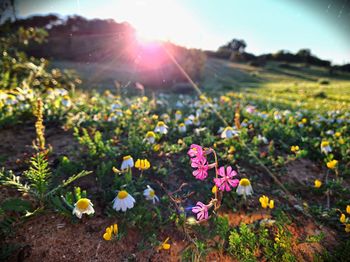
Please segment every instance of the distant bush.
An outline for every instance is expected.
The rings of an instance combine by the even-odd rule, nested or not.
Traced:
[[[331,82],[327,79],[321,79],[323,78],[319,79],[318,78],[318,83],[321,85],[329,85],[330,83]]]
[[[325,92],[323,91],[319,91],[321,92],[318,92],[312,96],[315,98],[320,98],[324,99],[328,97],[327,96]]]

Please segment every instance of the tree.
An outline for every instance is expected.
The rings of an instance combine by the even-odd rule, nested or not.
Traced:
[[[234,52],[244,53],[245,49],[247,46],[246,42],[244,40],[236,39],[232,39],[227,45],[227,47],[231,49]]]

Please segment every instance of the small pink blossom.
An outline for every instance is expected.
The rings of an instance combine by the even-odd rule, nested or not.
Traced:
[[[199,201],[198,201],[195,207],[192,208],[192,212],[196,214],[197,214],[197,220],[204,220],[208,219],[208,206]]]
[[[233,179],[233,177],[237,175],[236,171],[233,170],[231,166],[228,166],[226,169],[226,173],[225,171],[225,167],[220,167],[219,170],[219,176],[222,178],[214,178],[214,181],[216,185],[220,191],[224,191],[226,190],[227,192],[231,191],[231,187],[237,187],[238,183],[239,185],[239,180],[237,179]]]
[[[188,152],[188,154],[191,158],[191,161],[196,161],[203,160],[207,159],[205,157],[205,152],[201,146],[200,145],[192,144]]]
[[[208,176],[208,172],[209,166],[205,158],[204,159],[196,160],[192,160],[191,166],[194,168],[196,168],[198,169],[192,172],[196,179],[203,180]]]

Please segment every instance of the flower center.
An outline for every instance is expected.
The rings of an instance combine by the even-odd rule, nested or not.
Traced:
[[[128,195],[128,193],[124,190],[120,191],[119,191],[117,196],[119,199],[123,199],[127,197]]]
[[[246,178],[242,178],[239,183],[240,185],[245,187],[250,185],[250,181]]]
[[[152,199],[155,195],[155,191],[154,190],[150,190],[149,194],[151,198],[152,196]]]
[[[131,159],[131,156],[129,155],[125,156],[123,158],[124,161],[127,160]]]
[[[88,207],[90,202],[89,199],[85,198],[80,198],[82,199],[79,199],[76,205],[78,209],[82,210],[86,210]]]

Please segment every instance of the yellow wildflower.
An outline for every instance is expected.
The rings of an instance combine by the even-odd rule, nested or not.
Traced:
[[[150,168],[150,162],[146,159],[138,159],[135,164],[135,167],[139,169],[140,170],[146,170]]]
[[[214,195],[217,191],[217,187],[215,184],[212,188],[212,192]]]
[[[340,137],[341,135],[341,133],[340,132],[336,132],[334,135],[336,136],[334,137]]]
[[[158,248],[158,250],[163,250],[161,249],[168,250],[169,250],[171,246],[171,245],[167,243],[169,241],[169,237],[167,238],[166,239]]]
[[[346,209],[346,213],[350,214],[350,205],[347,205]]]
[[[297,146],[291,146],[291,151],[294,153],[298,152],[300,148],[298,147],[300,146],[295,145]]]
[[[350,224],[346,224],[345,227],[345,232],[350,233]]]
[[[345,223],[347,219],[346,218],[345,214],[342,213],[339,219],[339,220],[341,223]]]
[[[275,208],[274,207],[274,200],[270,200],[269,202],[269,198],[266,196],[264,195],[259,198],[259,202],[261,203],[262,208],[264,208],[264,209],[268,207],[271,209]]]
[[[314,187],[316,188],[320,188],[322,186],[322,182],[320,180],[316,179],[314,182]]]
[[[118,225],[116,224],[114,224],[106,228],[105,232],[103,236],[103,237],[106,241],[110,241],[113,237],[113,235],[116,236],[118,232]]]
[[[327,167],[330,169],[335,169],[336,165],[337,167],[338,161],[336,160],[332,160],[328,162],[327,163]]]

